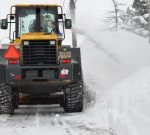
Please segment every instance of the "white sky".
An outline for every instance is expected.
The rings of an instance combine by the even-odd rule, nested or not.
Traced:
[[[77,19],[81,19],[83,17],[88,17],[92,19],[103,18],[105,15],[106,11],[111,9],[112,8],[112,1],[110,0],[78,0],[77,3]],[[10,7],[11,5],[20,4],[38,4],[55,3],[63,5],[63,0],[4,0],[0,5],[0,17],[1,19],[6,17],[6,16],[10,11]],[[0,30],[0,39],[4,40],[5,37],[8,37],[8,31]],[[131,4],[133,0],[119,0],[117,1],[129,5],[127,4]],[[64,0],[66,1],[65,10],[66,12],[68,8],[68,6],[69,0]]]

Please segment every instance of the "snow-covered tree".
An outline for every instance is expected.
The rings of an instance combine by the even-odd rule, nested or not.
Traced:
[[[148,13],[149,11],[149,5],[148,0],[134,0],[132,7],[135,9],[137,14],[140,15],[144,15]]]
[[[127,8],[126,13],[125,22],[124,20],[124,25],[122,27],[127,30],[131,31],[139,35],[146,36],[148,36],[149,32],[149,5],[148,0],[134,0],[132,5],[131,6]]]
[[[146,36],[150,35],[149,34],[149,4],[148,0],[134,0],[132,5],[128,7],[126,11],[120,10],[123,8],[119,6],[123,4],[121,4],[116,1],[117,0],[113,0],[114,10],[110,11],[108,11],[108,15],[106,19],[107,24],[112,28],[115,28],[115,25],[117,30],[117,28],[121,29],[125,29],[129,31],[131,31],[139,35]]]

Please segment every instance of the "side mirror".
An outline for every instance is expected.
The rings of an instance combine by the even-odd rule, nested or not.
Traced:
[[[15,18],[15,16],[14,15],[10,15],[10,20],[14,20]]]
[[[5,29],[5,31],[8,27],[7,19],[4,19],[0,20],[0,27],[1,29]]]
[[[67,29],[71,29],[72,27],[72,23],[71,19],[65,19],[65,28]]]
[[[58,17],[59,19],[63,19],[63,14],[59,14]]]

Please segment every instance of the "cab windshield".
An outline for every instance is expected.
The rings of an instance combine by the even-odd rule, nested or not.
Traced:
[[[54,9],[52,9],[48,7],[39,8],[40,7],[36,8],[21,8],[18,13],[18,37],[21,37],[19,36],[25,33],[34,32],[39,32],[52,33],[50,32],[55,31],[56,25],[56,10]]]

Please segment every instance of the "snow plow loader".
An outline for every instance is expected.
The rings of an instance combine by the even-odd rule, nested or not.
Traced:
[[[23,103],[25,99],[27,103],[33,96],[33,103],[36,99],[36,104],[40,104],[41,99],[46,102],[52,100],[54,104],[59,104],[63,107],[65,112],[81,112],[83,108],[83,80],[81,62],[80,48],[73,48],[69,45],[62,45],[62,42],[65,38],[65,29],[72,29],[72,22],[70,19],[66,19],[66,17],[61,6],[59,5],[16,5],[11,7],[10,14],[7,15],[6,19],[0,20],[0,25],[1,29],[6,30],[9,28],[9,33],[10,43],[3,45],[0,49],[0,114],[13,114],[15,109],[18,109],[19,105]]]

